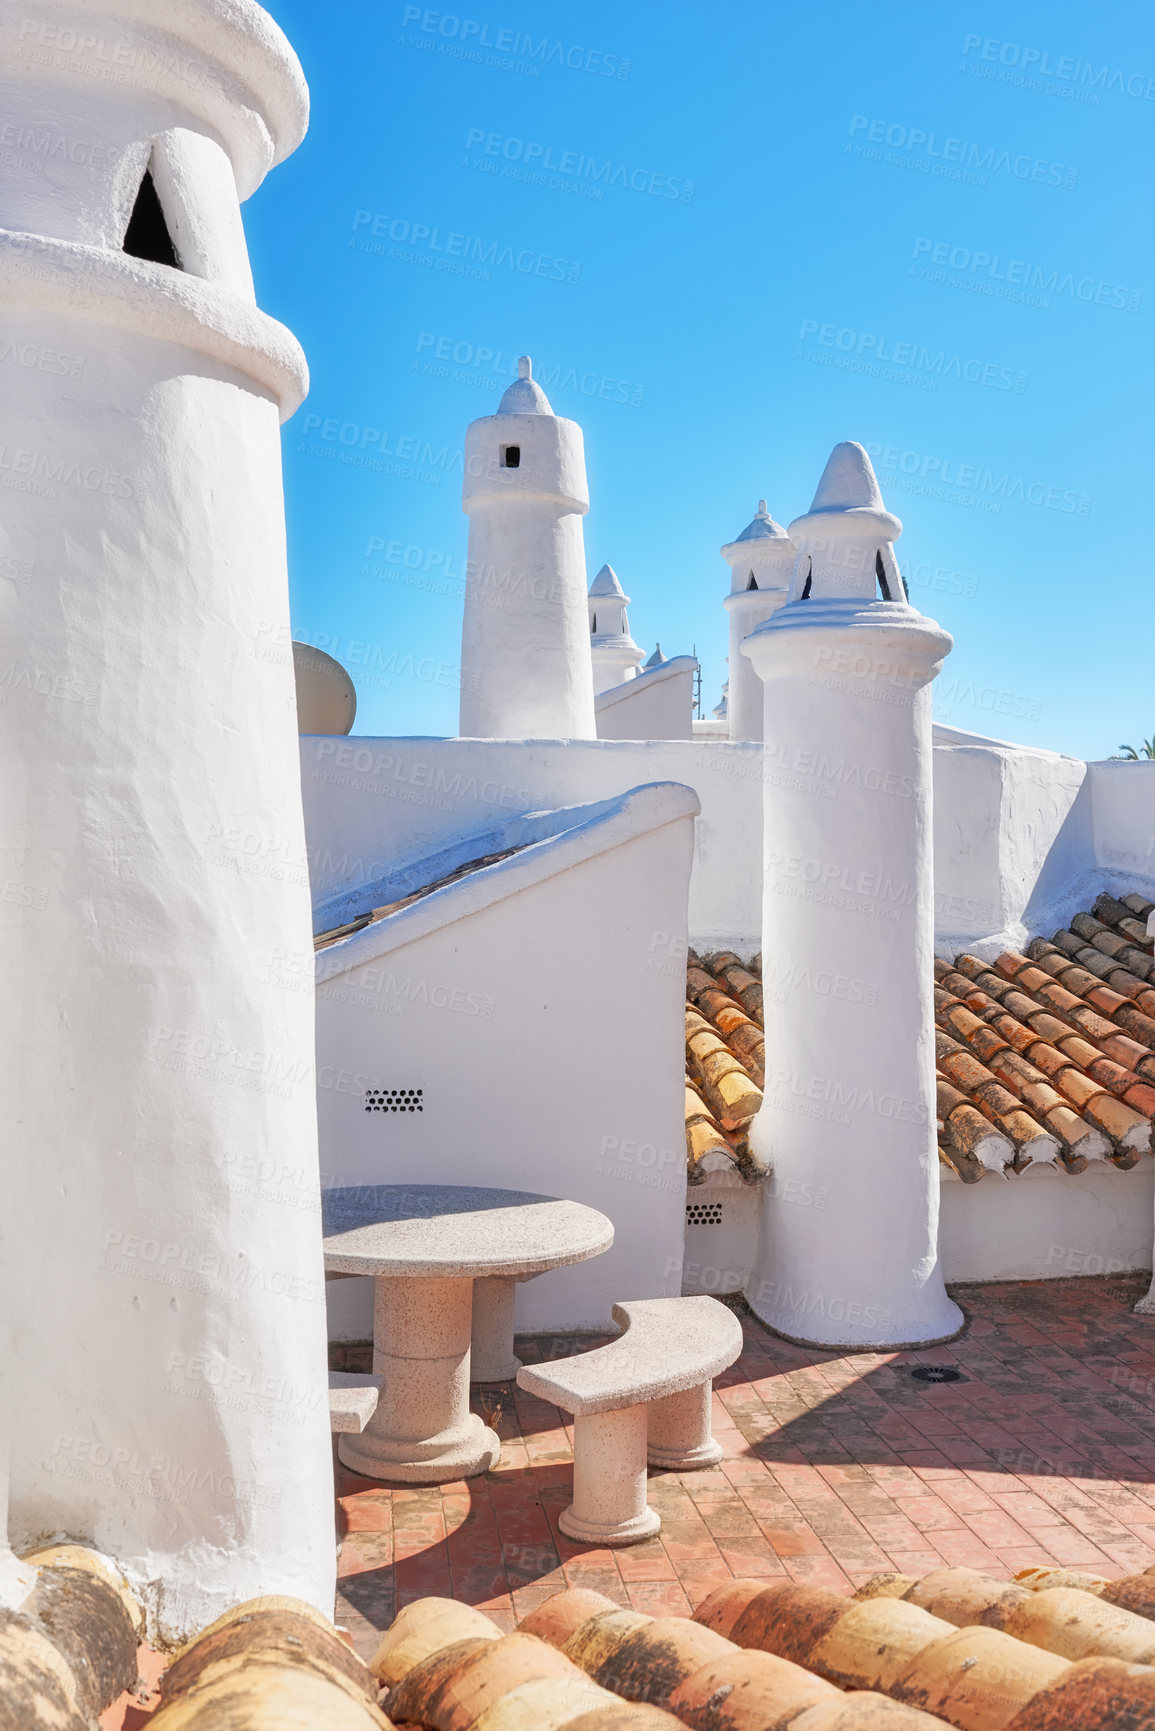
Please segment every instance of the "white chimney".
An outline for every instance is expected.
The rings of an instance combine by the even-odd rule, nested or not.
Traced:
[[[945,1293],[937,1249],[938,1173],[934,1072],[932,822],[930,686],[953,640],[905,601],[891,546],[902,525],[885,511],[866,451],[846,442],[830,458],[810,512],[789,526],[798,551],[790,601],[745,639],[744,650],[764,686],[767,722],[764,861],[763,966],[777,990],[766,995],[767,1070],[763,1105],[751,1129],[751,1146],[774,1170],[776,1183],[765,1192],[762,1244],[746,1297],[763,1321],[790,1338],[825,1347],[886,1348],[943,1341],[962,1327],[962,1314]],[[828,1199],[821,1210],[792,1200],[820,1192]]]
[[[575,422],[555,416],[545,394],[533,380],[529,357],[520,358],[518,379],[507,388],[496,414],[472,422],[466,434],[463,508],[470,518],[463,629],[459,729],[463,737],[522,738],[595,738],[593,678],[588,622],[582,517],[589,508],[582,431]]]

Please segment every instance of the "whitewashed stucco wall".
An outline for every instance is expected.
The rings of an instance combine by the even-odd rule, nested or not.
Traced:
[[[762,798],[787,777],[815,775],[815,765],[787,759],[779,747],[703,738],[687,741],[503,741],[353,737],[301,739],[302,773],[310,870],[315,900],[379,875],[389,867],[430,854],[459,834],[491,827],[517,812],[605,798],[647,782],[670,779],[692,786],[701,799],[690,893],[689,938],[697,946],[731,947],[746,957],[761,948]],[[1103,889],[1149,888],[1155,896],[1155,763],[1092,763],[943,728],[934,729],[934,839],[936,948],[944,955],[968,946],[989,953],[1054,928]],[[837,799],[846,773],[828,762],[817,776]],[[271,857],[263,863],[269,872],[305,868],[306,861]]]
[[[615,1245],[595,1261],[547,1273],[519,1287],[516,1314],[519,1330],[607,1327],[616,1300],[674,1295],[680,1290],[686,1184],[683,1123],[685,911],[691,860],[693,796],[682,788],[642,788],[613,813],[472,875],[318,955],[317,1095],[323,1181],[326,1186],[405,1181],[494,1185],[571,1198],[600,1209],[615,1225]],[[371,1332],[371,1282],[342,1280],[329,1286],[330,1337],[361,1340]],[[421,1089],[421,1111],[367,1111],[367,1094]]]
[[[669,741],[692,738],[693,684],[697,664],[693,657],[679,656],[599,693],[595,698],[595,713],[598,738],[606,740]]]
[[[1105,871],[1116,872],[1130,881],[1138,877],[1147,880],[1155,879],[1155,761],[1128,762],[1104,761],[1089,764],[1090,798],[1096,865]]]
[[[1095,1162],[1076,1177],[1041,1162],[1012,1177],[989,1172],[974,1186],[946,1176],[940,1182],[938,1242],[944,1280],[952,1282],[1073,1278],[1149,1272],[1152,1264],[1152,1210],[1155,1193],[1155,1160],[1145,1155],[1135,1169],[1123,1172],[1106,1162]],[[687,1192],[687,1203],[699,1213],[687,1219],[683,1291],[723,1293],[745,1289],[757,1262],[761,1218],[760,1189],[720,1172]],[[776,1175],[768,1182],[773,1192],[802,1217],[825,1221],[830,1207],[830,1187],[794,1184]],[[797,1284],[785,1302],[805,1308],[807,1289]],[[775,1280],[765,1281],[766,1295],[773,1293]],[[702,1205],[715,1205],[708,1218]]]
[[[1082,761],[939,728],[934,737],[934,805],[936,947],[945,954],[987,939],[987,950],[1021,946],[1034,926],[1030,910],[1076,879],[1093,864],[1088,800],[1083,790],[1088,769]]]
[[[1033,1164],[1015,1178],[989,1173],[973,1186],[948,1177],[941,1184],[939,1242],[945,1278],[952,1281],[1051,1279],[1150,1271],[1152,1260],[1152,1211],[1155,1198],[1155,1160],[1145,1154],[1136,1168],[1123,1172],[1106,1162],[1092,1162],[1082,1174],[1072,1176],[1047,1163]]]
[[[1081,760],[939,727],[934,735],[936,948],[949,955],[966,946],[989,958],[1008,946],[1021,947],[1033,934],[1049,934],[1106,889],[1120,893],[1136,889],[1155,896],[1155,763]]]
[[[761,747],[720,741],[504,741],[351,737],[300,740],[309,865],[315,901],[437,851],[458,835],[493,827],[521,812],[601,800],[652,782],[673,781],[694,787],[702,807],[695,829],[688,932],[694,944],[757,950],[761,900]],[[270,870],[302,868],[304,861],[270,860]]]

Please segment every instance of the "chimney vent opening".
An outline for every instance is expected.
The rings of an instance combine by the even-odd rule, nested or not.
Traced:
[[[171,236],[151,172],[146,169],[123,240],[123,251],[131,256],[179,270],[182,266]]]

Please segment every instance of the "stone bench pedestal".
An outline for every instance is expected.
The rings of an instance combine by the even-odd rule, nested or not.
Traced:
[[[650,1466],[666,1470],[692,1470],[717,1464],[723,1457],[723,1447],[712,1437],[711,1420],[712,1381],[653,1401],[648,1408],[648,1440],[647,1457]]]
[[[581,1543],[627,1545],[653,1536],[660,1530],[660,1517],[647,1505],[647,1407],[639,1405],[608,1412],[574,1416],[574,1502],[559,1516],[560,1531]]]

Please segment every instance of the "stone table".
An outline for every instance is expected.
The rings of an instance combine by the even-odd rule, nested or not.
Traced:
[[[500,1457],[500,1439],[468,1408],[473,1281],[507,1283],[510,1295],[516,1280],[596,1256],[612,1246],[613,1224],[597,1210],[581,1204],[518,1191],[435,1185],[349,1186],[322,1195],[325,1269],[330,1275],[369,1275],[375,1279],[374,1372],[385,1378],[381,1400],[362,1434],[342,1434],[337,1450],[344,1465],[369,1477],[406,1483],[437,1484],[486,1472]]]

